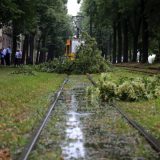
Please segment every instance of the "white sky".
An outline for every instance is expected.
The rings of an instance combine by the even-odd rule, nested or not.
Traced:
[[[80,7],[81,4],[79,4],[78,5],[77,0],[68,0],[67,9],[68,7],[68,13],[69,15],[76,16],[77,14],[78,11],[79,13]],[[81,1],[82,1],[83,0],[81,0]]]

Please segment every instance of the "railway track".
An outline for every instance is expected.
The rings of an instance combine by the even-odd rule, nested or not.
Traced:
[[[144,128],[144,127],[139,124],[135,121],[129,118],[125,112],[124,114],[124,110],[123,112],[119,107],[112,103],[111,106],[113,106],[122,116],[123,117],[125,118],[127,122],[139,132],[141,136],[143,136],[146,140],[151,146],[158,154],[160,157],[160,141],[156,139],[153,135],[149,134]],[[87,74],[88,79],[89,79],[94,86],[97,86],[96,82],[95,82],[89,74]]]
[[[48,119],[50,118],[48,117],[52,114],[51,113],[54,109],[61,94],[65,84],[67,83],[68,79],[68,77],[67,77],[62,84],[60,88],[56,94],[55,93],[55,97],[54,102],[53,102],[45,116],[39,126],[35,131],[33,135],[31,137],[30,141],[24,149],[19,159],[20,160],[27,160],[29,156],[37,141],[42,131],[46,124]]]
[[[39,126],[35,132],[31,137],[30,141],[24,149],[19,159],[20,160],[28,160],[29,157],[31,153],[35,147],[36,144],[42,131],[46,125],[48,120],[51,115],[51,112],[54,110],[58,100],[60,98],[61,94],[62,91],[64,87],[68,80],[68,79],[69,78],[65,79],[59,90],[55,95],[55,97],[54,101]],[[148,134],[142,126],[141,126],[136,122],[128,118],[126,114],[116,106],[114,105],[112,105],[127,121],[130,124],[139,131],[140,134],[148,141],[151,146],[156,152],[160,153],[160,145],[156,139],[151,135]],[[93,80],[91,76],[88,74],[87,76],[91,83],[96,86],[96,84]]]
[[[153,76],[151,75],[156,75],[160,74],[160,70],[156,69],[146,69],[137,67],[125,66],[117,65],[113,65],[116,67],[122,68],[126,70],[130,70],[135,72],[139,72],[150,75]]]

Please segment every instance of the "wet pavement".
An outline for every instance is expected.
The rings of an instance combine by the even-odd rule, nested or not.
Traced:
[[[85,76],[71,76],[55,109],[49,120],[47,125],[43,131],[39,140],[36,146],[29,159],[34,160],[101,160],[154,160],[158,159],[156,154],[142,137],[138,134],[136,130],[129,126],[126,122],[113,107],[106,104],[100,104],[97,102],[91,103],[90,99],[86,95],[85,90],[87,86],[91,85]]]

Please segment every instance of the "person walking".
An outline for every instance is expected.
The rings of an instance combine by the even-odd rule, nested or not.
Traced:
[[[1,65],[4,65],[4,60],[3,49],[0,49],[0,53]]]
[[[5,55],[6,65],[8,65],[9,67],[10,63],[11,51],[11,49],[9,45],[7,49],[6,47],[6,57]]]
[[[5,48],[2,48],[1,53],[1,64],[4,65],[5,65],[5,62],[6,50]]]
[[[22,52],[23,51],[19,50],[18,57],[18,65],[21,65],[22,63]]]
[[[18,66],[18,62],[19,50],[17,50],[15,56],[15,66]]]

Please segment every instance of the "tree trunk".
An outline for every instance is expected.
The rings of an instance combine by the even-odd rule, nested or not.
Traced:
[[[133,57],[132,62],[136,62],[137,60],[137,56],[138,42],[138,35],[136,33],[133,37]]]
[[[117,41],[116,39],[117,35],[117,31],[116,24],[114,21],[113,28],[113,58],[112,63],[115,64],[116,62],[116,55],[117,45]]]
[[[123,32],[124,36],[124,41],[123,46],[124,44],[123,49],[123,56],[124,54],[123,58],[123,62],[128,62],[128,22],[126,18],[124,21],[124,28]]]
[[[112,51],[112,35],[110,33],[109,42],[109,52],[110,58],[110,62],[112,62],[112,53],[111,55]]]
[[[37,64],[39,64],[39,53],[40,49],[41,37],[38,41],[37,50],[36,63]]]
[[[121,63],[122,53],[122,33],[121,22],[119,22],[118,25],[118,61],[117,59],[118,63]]]
[[[30,42],[30,63],[33,64],[33,56],[34,44],[34,40],[35,34],[31,34],[30,37],[29,44]]]
[[[13,21],[13,44],[12,51],[12,55],[11,59],[12,63],[14,63],[16,50],[17,50],[17,31],[16,26]]]
[[[148,44],[149,40],[148,42],[149,37],[148,30],[148,22],[147,22],[145,17],[144,16],[142,23],[142,62],[145,63],[148,61]]]
[[[141,0],[141,4],[142,18],[142,62],[145,63],[148,61],[148,45],[149,39],[148,24],[147,19],[145,15],[145,5],[146,1],[145,0]]]
[[[22,63],[25,64],[26,64],[26,61],[28,49],[28,35],[25,35],[25,37],[23,46],[23,50],[22,54],[23,52],[22,57]]]
[[[39,62],[40,63],[41,63],[45,62],[45,55],[44,51],[40,51]],[[45,48],[46,46],[46,35],[43,35],[42,40],[42,48]]]
[[[48,52],[47,61],[53,60],[54,56],[54,45],[50,45],[49,47],[48,45]]]

